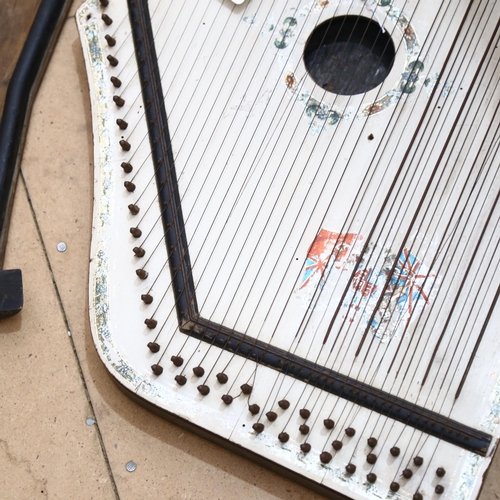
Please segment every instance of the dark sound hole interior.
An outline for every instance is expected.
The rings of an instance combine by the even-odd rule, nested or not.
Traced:
[[[305,46],[304,57],[305,66],[310,75],[317,84],[327,91],[342,95],[353,95],[366,92],[378,86],[387,77],[393,66],[395,55],[395,49],[393,41],[387,31],[383,31],[377,22],[365,17],[355,16],[340,16],[328,20],[317,26],[311,34]]]

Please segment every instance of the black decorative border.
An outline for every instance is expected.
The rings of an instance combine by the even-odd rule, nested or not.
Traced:
[[[170,138],[147,0],[128,0],[129,11],[149,131],[149,135],[159,192],[160,209],[163,215],[163,223],[179,326],[183,333],[286,374],[337,396],[415,428],[426,433],[480,455],[485,456],[492,440],[492,436],[428,410],[385,392],[246,335],[200,317],[197,305],[193,279]]]

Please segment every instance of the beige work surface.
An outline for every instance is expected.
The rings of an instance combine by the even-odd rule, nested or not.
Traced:
[[[88,271],[92,213],[92,141],[89,97],[83,58],[72,9],[57,45],[33,109],[12,218],[5,268],[22,268],[24,280],[25,306],[21,314],[0,323],[0,471],[0,499],[191,499],[306,499],[320,498],[307,490],[155,416],[129,400],[113,383],[97,356],[89,330],[88,311]],[[491,469],[480,499],[485,500],[500,499],[499,456]],[[127,472],[126,465],[130,460],[138,464],[135,472]],[[57,250],[59,241],[68,245],[65,253]]]

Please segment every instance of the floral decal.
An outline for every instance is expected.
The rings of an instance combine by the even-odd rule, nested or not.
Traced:
[[[416,91],[420,76],[424,69],[424,63],[418,59],[421,49],[415,30],[408,19],[400,9],[394,6],[394,0],[378,0],[376,6],[385,12],[388,19],[392,21],[402,33],[406,56],[405,67],[400,77],[393,87],[375,101],[363,105],[357,115],[359,117],[368,117],[395,105],[404,94],[411,94]],[[311,119],[311,132],[318,133],[326,126],[334,126],[342,119],[351,119],[354,114],[346,114],[339,110],[334,110],[312,96],[300,91],[295,81],[295,77],[291,71],[286,71],[285,80],[288,90],[297,96],[297,100],[306,106],[305,115]],[[275,39],[274,44],[276,48],[283,49],[287,47],[290,39],[294,34],[294,29],[298,23],[297,19],[293,17],[286,17],[283,22],[283,27],[279,32],[281,36]],[[313,5],[325,8],[329,2],[318,2]],[[290,74],[294,77],[291,85]],[[315,116],[314,111],[319,111]]]
[[[281,38],[276,38],[274,42],[275,47],[279,49],[285,49],[288,45],[288,39],[294,36],[294,32],[293,27],[297,26],[297,22],[296,18],[292,17],[286,17],[283,22],[283,27],[280,31]]]

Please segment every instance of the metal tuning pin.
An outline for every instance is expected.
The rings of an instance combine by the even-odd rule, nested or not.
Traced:
[[[280,441],[282,443],[286,443],[289,439],[289,434],[285,432],[283,432],[278,435],[279,442]]]
[[[134,247],[133,249],[133,253],[134,253],[136,257],[140,258],[144,256],[146,252],[145,251],[142,247]]]
[[[132,227],[131,229],[130,227],[130,232],[133,237],[138,238],[141,236],[142,236],[142,232],[140,229],[136,227]]]
[[[324,464],[328,464],[332,459],[332,455],[329,453],[325,451],[320,454],[320,461]]]
[[[367,463],[371,464],[371,465],[375,464],[377,460],[377,456],[375,454],[371,453],[367,455],[366,459]]]
[[[206,396],[209,394],[210,390],[210,388],[206,385],[199,385],[197,388],[197,389],[201,395]]]
[[[196,377],[201,377],[205,374],[205,370],[200,366],[196,366],[198,367],[194,367],[192,371]]]
[[[149,305],[150,304],[153,302],[153,297],[149,294],[142,294],[141,297],[141,299],[144,303]]]
[[[153,364],[151,367],[152,370],[154,374],[158,376],[162,374],[163,373],[163,369],[160,365],[156,364]]]
[[[376,447],[378,442],[376,438],[374,437],[370,437],[369,439],[368,437],[367,443],[370,448],[372,448]]]
[[[174,379],[178,385],[182,386],[186,384],[187,380],[185,376],[181,375],[178,375],[174,377]]]
[[[171,362],[177,367],[178,367],[182,366],[183,362],[184,361],[182,357],[178,356],[172,356],[171,358]]]
[[[138,214],[140,210],[138,206],[134,204],[129,204],[131,205],[128,205],[129,210],[133,215],[137,215]]]
[[[108,54],[107,59],[111,66],[115,67],[117,66],[119,62],[114,56]]]
[[[308,419],[310,416],[310,411],[307,409],[301,409],[299,412],[300,416],[304,419]]]
[[[108,34],[104,37],[108,44],[108,46],[112,47],[116,45],[116,39],[111,36]]]
[[[146,319],[144,322],[149,329],[153,329],[156,328],[157,324],[157,321],[153,319]]]
[[[300,448],[303,453],[309,453],[311,449],[311,445],[308,443],[304,443],[300,445]]]
[[[437,485],[435,488],[435,493],[440,494],[444,493],[445,490],[443,486],[441,485]]]
[[[331,419],[325,419],[323,422],[324,426],[329,430],[333,429],[335,425],[334,421]]]
[[[413,476],[413,474],[412,470],[407,468],[403,470],[402,474],[404,478],[409,479]]]
[[[121,147],[124,151],[130,151],[131,147],[130,143],[124,140],[120,140],[119,143]]]
[[[369,473],[366,477],[367,481],[372,484],[376,482],[377,478],[377,475],[374,473]]]
[[[342,442],[338,440],[334,440],[336,441],[333,441],[332,446],[336,451],[339,451],[343,446]]]
[[[390,451],[391,455],[395,457],[399,456],[400,454],[400,449],[397,447],[395,446],[390,449]]]
[[[345,429],[345,432],[348,437],[352,437],[354,436],[356,432],[354,428],[348,427],[350,428]]]
[[[290,405],[289,401],[285,400],[282,400],[278,402],[278,405],[281,409],[286,410],[288,409]]]
[[[421,466],[423,463],[423,458],[419,456],[415,456],[417,457],[414,457],[413,461],[416,466]]]
[[[228,379],[228,376],[224,373],[218,373],[216,376],[217,379],[219,383],[223,384],[227,383]]]
[[[233,397],[228,394],[226,394],[221,397],[221,398],[223,402],[227,405],[230,405],[233,401]]]
[[[248,395],[252,392],[252,386],[251,386],[248,384],[243,384],[240,388],[243,394]]]
[[[299,432],[303,435],[307,435],[310,431],[310,430],[309,426],[303,424],[299,426]]]
[[[155,353],[159,352],[160,348],[160,345],[155,342],[149,342],[147,345],[151,352]]]
[[[440,467],[436,470],[436,475],[441,478],[445,476],[446,472],[444,468]]]
[[[111,76],[110,80],[114,87],[116,88],[120,88],[122,84],[121,80],[118,78],[114,76]]]
[[[273,412],[274,411],[270,411],[266,413],[266,416],[269,421],[274,422],[277,418],[278,417],[277,413]]]
[[[116,122],[116,123],[122,131],[123,130],[127,129],[128,125],[128,124],[125,120],[121,119],[117,119]]]
[[[124,184],[124,186],[128,192],[134,192],[136,188],[136,185],[134,183],[127,181],[125,181]]]
[[[349,474],[354,474],[356,471],[356,466],[354,464],[350,463],[346,466],[346,472]]]
[[[390,489],[392,492],[396,492],[399,491],[400,487],[400,484],[397,482],[392,482],[390,485]]]
[[[255,404],[250,404],[248,408],[250,413],[253,415],[257,415],[260,411],[260,409],[259,405]]]
[[[254,423],[252,427],[255,432],[258,433],[262,433],[264,429],[264,425],[261,423]]]
[[[125,103],[125,100],[119,96],[115,95],[114,97],[113,95],[113,100],[118,107],[123,107]]]
[[[141,279],[143,280],[147,278],[148,276],[148,272],[143,269],[137,269],[136,271],[136,275]]]
[[[102,14],[101,18],[107,26],[111,25],[113,22],[113,20],[106,14]]]
[[[132,172],[133,168],[131,164],[127,162],[123,162],[122,161],[121,166],[125,173],[129,173]]]

